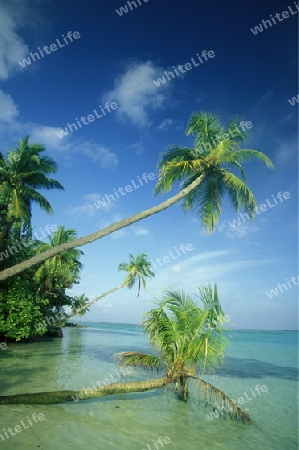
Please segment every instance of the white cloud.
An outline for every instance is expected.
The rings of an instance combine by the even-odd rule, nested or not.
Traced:
[[[118,158],[116,154],[111,151],[104,145],[99,145],[86,140],[82,141],[75,141],[70,142],[70,137],[67,137],[63,140],[55,133],[61,129],[57,127],[44,126],[35,124],[31,124],[30,136],[32,141],[40,142],[50,149],[62,152],[69,155],[69,152],[85,155],[94,162],[99,164],[103,167],[114,166],[118,165]],[[28,131],[28,124],[24,124],[27,128]]]
[[[59,149],[67,149],[69,146],[64,143],[56,134],[60,129],[59,127],[55,127],[45,126],[33,124],[31,128],[30,136],[32,141],[43,143],[47,147]]]
[[[283,164],[288,164],[296,159],[297,154],[298,150],[298,139],[296,135],[292,135],[294,136],[288,136],[288,138],[285,138],[284,141],[277,145],[277,148],[275,156],[275,160],[274,162],[276,167],[278,167]]]
[[[100,199],[98,198],[101,198],[101,195],[98,193],[90,193],[92,194],[87,194],[83,196],[84,200],[94,202]]]
[[[242,260],[232,259],[231,255],[232,251],[209,251],[193,255],[188,258],[186,254],[178,257],[176,264],[164,264],[161,268],[158,264],[154,270],[156,274],[156,280],[153,281],[153,290],[156,291],[166,286],[175,286],[191,291],[197,286],[202,283],[216,282],[221,282],[222,285],[230,283],[231,276],[238,277],[238,272],[243,272],[252,268],[266,265],[273,262],[270,260],[260,260],[256,259],[246,260]],[[177,276],[179,272],[180,277]]]
[[[140,237],[147,236],[150,234],[150,230],[148,228],[140,226],[128,226],[130,227],[123,228],[113,233],[109,236],[112,239],[119,239],[126,238],[133,235]],[[123,216],[119,214],[114,214],[114,215],[110,217],[110,219],[102,221],[99,224],[99,228],[103,229],[103,228],[107,227],[116,222],[123,220]]]
[[[94,217],[98,211],[109,211],[115,207],[116,201],[108,203],[105,199],[104,196],[98,193],[90,193],[92,194],[87,194],[83,196],[84,203],[77,206],[71,206],[65,211],[69,216],[73,216],[78,217],[87,215],[91,217]],[[100,209],[95,207],[94,203],[99,199],[103,199],[103,203],[106,203],[101,205]],[[104,226],[108,226],[107,222]]]
[[[133,144],[128,148],[132,148],[135,152],[137,155],[141,155],[143,154],[145,150],[143,145],[142,142],[137,142]]]
[[[3,6],[5,5],[0,5],[0,80],[6,80],[14,73],[22,68],[18,65],[18,61],[24,58],[28,53],[28,47],[17,33],[18,24],[13,16],[12,12]]]
[[[160,124],[158,127],[158,130],[165,131],[166,131],[170,128],[173,123],[173,120],[171,119],[164,119]]]
[[[144,227],[140,227],[142,226],[138,227],[133,227],[133,231],[136,236],[145,236],[149,234],[150,234],[150,230]]]
[[[86,141],[75,141],[70,144],[70,137],[65,137],[62,141],[56,133],[60,131],[60,127],[56,127],[27,122],[22,123],[16,120],[19,114],[18,106],[14,102],[11,96],[0,90],[0,129],[2,136],[7,135],[11,138],[19,138],[21,134],[30,134],[31,141],[40,142],[52,150],[63,152],[67,156],[70,152],[83,154],[90,158],[93,162],[98,163],[103,167],[114,166],[118,165],[118,159],[116,154],[111,151],[104,145],[99,145]],[[39,7],[44,0],[10,0],[6,5],[0,4],[0,80],[6,80],[16,72],[22,70],[18,62],[27,56],[29,51],[27,46],[17,32],[20,27],[30,26],[30,31],[34,30],[39,32],[39,36],[42,34],[44,21],[40,16]],[[81,210],[88,210],[88,205],[80,205]]]
[[[161,72],[160,68],[156,66],[150,61],[144,62],[135,62],[127,64],[125,72],[116,79],[114,88],[106,93],[104,100],[115,101],[119,106],[116,115],[122,119],[128,119],[136,125],[143,126],[147,125],[149,121],[148,116],[149,111],[155,111],[162,108],[166,99],[165,91],[171,87],[169,83],[160,87],[155,86],[153,80],[157,78]]]
[[[255,233],[259,230],[256,224],[249,221],[248,221],[239,225],[235,225],[234,227],[229,224],[229,222],[224,222],[217,226],[216,230],[220,233],[224,232],[227,237],[231,239],[238,238],[242,238],[250,234],[251,233]],[[237,219],[233,219],[231,222],[238,219],[241,220],[238,216]]]
[[[9,123],[14,121],[19,114],[19,110],[17,106],[10,95],[5,93],[1,90],[0,91],[0,106],[1,104],[0,113],[0,121],[7,122]],[[1,11],[0,9],[0,13],[1,15]]]
[[[87,215],[93,217],[95,214],[95,208],[91,203],[85,202],[84,204],[74,207],[70,207],[64,212],[70,216],[75,216],[77,217]]]
[[[112,152],[106,147],[102,145],[95,144],[88,141],[84,141],[84,142],[76,146],[76,151],[84,154],[89,157],[92,161],[100,163],[102,167],[113,166],[118,165],[118,159],[116,154]]]
[[[130,234],[128,229],[124,228],[125,229],[121,229],[115,232],[110,235],[112,239],[118,239],[127,238],[129,235]]]

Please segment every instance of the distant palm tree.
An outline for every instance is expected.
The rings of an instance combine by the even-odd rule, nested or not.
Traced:
[[[123,263],[119,265],[118,270],[122,270],[128,272],[127,276],[124,283],[130,289],[135,285],[138,280],[138,289],[137,298],[139,297],[141,286],[141,282],[145,290],[146,288],[146,278],[155,277],[154,273],[151,269],[151,263],[147,259],[147,255],[141,252],[136,258],[131,254],[129,254],[130,259],[130,263]]]
[[[150,278],[155,276],[151,269],[151,263],[147,259],[147,255],[141,252],[136,258],[131,254],[129,254],[130,259],[130,263],[121,263],[118,268],[118,270],[123,270],[129,273],[128,274],[123,283],[98,296],[89,302],[86,303],[78,309],[74,311],[65,318],[66,322],[79,313],[81,313],[85,308],[89,308],[92,304],[114,292],[122,288],[127,287],[130,289],[138,282],[138,292],[137,297],[139,296],[141,285],[141,282],[145,290],[146,288],[146,278]]]
[[[236,119],[231,120],[227,127],[222,126],[218,116],[210,113],[201,112],[193,114],[189,122],[186,134],[196,136],[194,148],[186,147],[182,148],[172,147],[162,155],[158,164],[158,182],[155,189],[156,194],[170,191],[176,182],[181,182],[181,189],[179,193],[158,205],[126,218],[103,229],[77,239],[73,242],[61,245],[46,252],[0,272],[0,280],[4,280],[67,249],[81,246],[94,241],[168,208],[180,200],[184,199],[183,206],[185,210],[198,209],[202,223],[209,233],[213,231],[217,223],[221,209],[222,198],[226,192],[236,212],[243,208],[253,220],[256,210],[256,203],[253,195],[247,186],[245,172],[242,164],[247,161],[254,160],[264,161],[269,168],[273,168],[273,165],[267,156],[257,150],[239,149],[245,142],[245,133],[236,126]],[[232,171],[239,170],[241,178],[237,177]]]
[[[12,232],[14,237],[18,238],[22,232],[31,234],[31,211],[33,202],[38,204],[43,211],[52,214],[53,210],[46,197],[39,192],[40,189],[64,189],[60,182],[48,177],[48,174],[55,173],[57,168],[56,162],[50,157],[40,155],[46,150],[43,144],[29,144],[29,135],[20,140],[17,148],[9,150],[6,159],[1,154],[0,161],[0,219],[1,223],[0,242],[1,248],[5,247],[8,238]]]
[[[84,393],[85,399],[115,394],[144,391],[163,387],[169,384],[174,384],[176,393],[181,400],[187,400],[189,396],[188,379],[193,381],[199,385],[199,392],[205,404],[209,403],[214,408],[219,408],[222,414],[227,413],[231,419],[248,423],[252,422],[250,417],[231,400],[226,394],[202,379],[196,376],[198,365],[202,372],[207,368],[211,370],[217,368],[224,357],[225,345],[227,341],[225,334],[225,317],[218,298],[217,288],[207,285],[198,289],[203,306],[198,306],[191,296],[183,291],[171,290],[166,290],[162,299],[157,303],[157,307],[148,312],[143,325],[145,331],[149,336],[150,342],[157,351],[153,354],[134,352],[123,352],[116,355],[119,364],[123,366],[162,371],[164,377],[134,382],[116,383],[94,389],[92,393],[88,392]],[[35,404],[48,404],[69,401],[75,397],[81,391],[59,391],[25,394],[20,394],[0,397],[0,404],[14,404],[18,403]]]
[[[89,298],[84,294],[80,294],[82,295],[76,296],[72,299],[72,313],[74,313],[81,317],[86,314],[89,310],[89,308],[90,307],[86,306],[89,300]]]

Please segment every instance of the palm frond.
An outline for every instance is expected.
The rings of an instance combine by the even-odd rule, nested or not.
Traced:
[[[270,159],[263,153],[259,151],[252,149],[239,149],[241,150],[236,150],[233,154],[234,158],[240,163],[245,162],[243,161],[258,160],[264,162],[268,168],[274,169],[274,166]]]
[[[156,194],[164,193],[170,190],[175,182],[178,182],[195,173],[199,176],[203,172],[204,162],[203,157],[194,149],[188,148],[186,147],[182,148],[174,147],[169,147],[167,152],[163,153],[159,160],[157,168],[158,172],[158,181],[153,192]]]
[[[247,161],[256,160],[264,162],[269,168],[273,168],[273,164],[267,156],[257,150],[239,149],[246,142],[247,132],[239,128],[241,118],[237,117],[232,118],[227,127],[221,125],[218,115],[202,111],[192,114],[187,127],[186,134],[196,136],[194,148],[184,147],[180,148],[175,146],[169,147],[167,151],[162,154],[158,163],[158,181],[154,190],[154,194],[160,194],[171,190],[175,183],[180,183],[180,190],[187,188],[193,183],[200,179],[200,183],[189,192],[182,201],[182,205],[185,211],[198,208],[201,221],[208,233],[212,232],[215,228],[220,216],[222,198],[226,193],[237,211],[243,208],[249,213],[251,220],[254,216],[256,205],[253,195],[246,185],[246,174],[242,164]],[[241,179],[234,177],[230,170],[236,170],[240,173]]]
[[[249,215],[251,220],[254,218],[256,211],[257,206],[254,195],[252,193],[245,183],[233,174],[226,171],[223,171],[221,175],[222,180],[221,180],[228,194],[230,199],[233,206],[237,212],[241,209],[244,209]]]
[[[189,378],[194,379],[199,386],[199,396],[203,396],[203,400],[206,404],[210,404],[214,409],[218,409],[221,413],[221,415],[224,414],[229,417],[233,421],[241,422],[244,424],[249,424],[253,422],[249,415],[239,407],[223,392],[209,383],[197,377],[189,375]]]
[[[142,284],[145,289],[146,287],[146,278],[150,278],[155,277],[154,273],[151,269],[151,263],[149,262],[145,253],[141,253],[135,257],[131,254],[129,254],[130,259],[130,263],[122,263],[118,265],[118,270],[122,270],[128,272],[128,273],[124,281],[124,285],[126,285],[130,290],[138,282],[138,288],[137,297],[139,297],[140,289]]]
[[[196,135],[195,147],[199,149],[201,148],[205,149],[207,145],[214,147],[216,142],[223,133],[223,129],[219,121],[219,115],[208,112],[200,111],[202,112],[194,112],[191,117],[188,123],[186,131],[186,135]]]
[[[161,368],[161,361],[159,357],[154,355],[137,352],[122,352],[114,355],[116,358],[120,366],[125,367],[129,366],[139,368],[145,370],[155,370],[158,372]]]

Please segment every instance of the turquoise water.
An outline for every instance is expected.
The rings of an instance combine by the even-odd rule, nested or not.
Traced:
[[[240,406],[249,413],[256,424],[248,426],[232,423],[221,418],[210,421],[207,416],[213,410],[199,405],[195,398],[196,391],[192,389],[193,399],[187,403],[179,402],[173,394],[172,387],[141,393],[121,395],[56,405],[0,405],[0,431],[6,440],[0,439],[0,449],[91,449],[154,450],[162,448],[156,441],[160,437],[169,437],[170,442],[162,447],[171,450],[186,449],[263,450],[297,449],[298,397],[297,380],[298,374],[297,345],[298,333],[289,331],[232,331],[230,345],[227,350],[225,364],[216,374],[205,376],[205,380],[210,382],[236,400],[246,392],[248,400]],[[91,388],[106,378],[117,380],[135,380],[148,377],[152,375],[135,373],[127,376],[120,373],[113,359],[113,354],[121,350],[147,350],[147,340],[138,327],[133,325],[88,323],[85,329],[64,329],[64,339],[45,339],[41,342],[16,344],[9,344],[7,350],[0,351],[1,368],[0,373],[1,395],[29,392]],[[7,430],[21,424],[21,420],[27,427],[12,437]],[[252,393],[257,385],[266,386],[268,391],[254,397]],[[44,420],[32,421],[33,413],[44,414]]]

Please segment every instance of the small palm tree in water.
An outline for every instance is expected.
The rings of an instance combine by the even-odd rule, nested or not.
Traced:
[[[245,423],[251,423],[249,415],[237,406],[226,394],[201,378],[207,369],[216,369],[224,357],[225,345],[227,341],[225,322],[225,316],[219,301],[216,286],[207,285],[199,288],[199,296],[203,305],[198,305],[192,296],[182,291],[167,290],[154,309],[150,310],[146,315],[143,326],[155,351],[151,354],[138,352],[123,352],[116,355],[119,365],[123,367],[131,367],[149,370],[156,370],[162,372],[162,377],[145,380],[120,383],[115,383],[84,392],[84,399],[133,392],[140,392],[163,387],[167,385],[173,385],[175,394],[183,401],[187,401],[190,394],[189,387],[189,382],[197,383],[199,395],[205,403],[226,413],[231,419]],[[78,397],[82,399],[82,391],[59,391],[25,394],[20,394],[0,397],[0,404],[14,404],[18,403],[33,404],[46,404],[66,402]],[[200,378],[196,373],[201,373]]]

